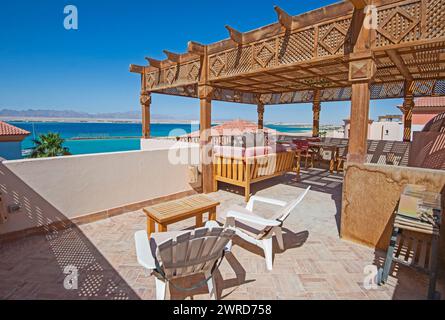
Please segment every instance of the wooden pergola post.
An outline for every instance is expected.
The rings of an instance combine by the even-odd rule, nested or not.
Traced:
[[[366,82],[362,83],[358,83],[352,84],[351,108],[350,117],[350,129],[348,161],[359,163],[364,163],[366,159],[367,149],[368,121],[369,123],[369,110],[370,92],[369,83]]]
[[[319,137],[319,120],[321,108],[320,92],[317,88],[314,92],[312,109],[313,113],[313,119],[312,136],[315,137]]]
[[[264,104],[261,102],[260,101],[257,105],[258,123],[258,129],[263,129],[264,127],[264,121],[263,123],[264,115],[264,109],[265,111]]]
[[[365,163],[367,152],[367,144],[370,97],[370,84],[376,72],[376,66],[373,54],[371,50],[371,41],[374,30],[364,26],[365,15],[372,12],[363,12],[363,5],[366,1],[352,1],[355,7],[351,27],[350,47],[353,49],[349,56],[350,60],[349,67],[349,80],[352,84],[350,122],[349,148],[347,158],[348,162]]]
[[[208,80],[209,76],[207,47],[197,43],[189,42],[188,49],[189,52],[200,56],[200,61],[201,67],[198,84],[198,96],[200,100],[200,158],[202,178],[202,189],[203,193],[209,193],[215,191],[213,172],[213,150],[211,130],[211,104],[214,88],[208,84]]]
[[[198,91],[200,102],[200,154],[202,178],[202,183],[203,193],[209,193],[214,191],[213,178],[212,152],[211,119],[211,106],[213,87],[206,85],[198,86]]]
[[[411,141],[412,121],[412,113],[414,106],[414,98],[411,87],[412,83],[411,81],[406,81],[405,84],[405,89],[404,100],[402,108],[403,114],[403,123],[404,127],[403,134],[403,141],[407,142]]]
[[[150,112],[151,98],[151,94],[147,92],[142,92],[140,96],[140,102],[142,109],[142,138],[147,139],[151,138],[150,137]]]

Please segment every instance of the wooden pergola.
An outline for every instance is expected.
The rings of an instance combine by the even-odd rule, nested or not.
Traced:
[[[151,93],[155,93],[200,98],[200,139],[202,152],[206,152],[210,137],[204,133],[211,125],[211,104],[213,100],[244,103],[257,105],[259,128],[263,123],[264,107],[268,105],[296,103],[313,103],[313,135],[317,137],[319,129],[319,116],[322,102],[351,100],[350,137],[348,161],[359,163],[365,162],[367,129],[370,99],[404,98],[403,110],[405,122],[404,139],[409,141],[411,134],[411,113],[415,97],[445,95],[445,0],[348,0],[292,17],[279,7],[275,7],[278,18],[278,22],[244,33],[226,25],[230,38],[214,43],[205,45],[189,41],[187,53],[180,54],[164,51],[167,57],[164,61],[147,58],[147,66],[131,65],[129,71],[141,74],[141,94],[143,138],[150,138],[150,113]],[[202,165],[203,192],[212,192],[212,165]]]

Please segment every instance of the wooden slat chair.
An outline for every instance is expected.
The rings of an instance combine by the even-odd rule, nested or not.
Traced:
[[[225,219],[225,227],[235,229],[237,235],[246,241],[263,249],[266,262],[266,266],[268,270],[272,270],[273,259],[272,238],[275,234],[280,249],[284,251],[284,244],[282,234],[282,226],[285,220],[306,195],[310,189],[310,186],[294,200],[288,203],[283,201],[256,196],[251,197],[245,208],[240,206],[232,206],[225,212],[220,214],[220,218]],[[282,209],[277,211],[269,218],[265,218],[259,215],[254,212],[254,203],[258,201],[282,207]]]
[[[172,284],[177,289],[183,291],[189,291],[207,284],[211,299],[216,299],[216,291],[213,273],[218,267],[223,258],[226,247],[235,233],[233,230],[221,228],[215,221],[208,221],[204,228],[198,228],[192,231],[178,231],[157,233],[153,233],[149,239],[146,230],[137,231],[135,235],[136,251],[138,263],[153,273],[156,278],[156,296],[157,300],[161,300],[165,299],[167,283],[175,279],[203,273],[206,279],[191,288],[182,288]]]
[[[336,156],[336,169],[337,173],[344,170],[344,163],[346,162],[347,158],[348,151],[348,147],[347,145],[345,146],[341,146],[338,148],[338,152]]]
[[[308,160],[312,169],[314,165],[315,154],[309,147],[309,142],[306,140],[295,139],[291,141],[296,145],[297,150],[299,150],[300,160],[304,160],[304,166],[306,170],[308,167]]]

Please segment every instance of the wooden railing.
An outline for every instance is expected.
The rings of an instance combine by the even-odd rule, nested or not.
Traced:
[[[367,156],[366,163],[373,163],[403,166],[408,166],[409,152],[410,152],[411,142],[378,140],[368,140],[367,145]],[[240,136],[213,136],[212,141],[213,145],[238,146],[246,147],[246,141]],[[346,159],[347,147],[349,139],[345,138],[333,138],[327,137],[325,138],[321,138],[321,141],[338,144],[339,146],[339,155]],[[310,137],[280,134],[273,137],[268,137],[270,141],[275,140],[292,142],[293,139],[305,139]],[[169,139],[175,139],[179,141],[195,143],[199,143],[199,137],[187,137],[169,137]],[[250,142],[249,146],[264,146],[264,139],[259,139],[256,141]]]

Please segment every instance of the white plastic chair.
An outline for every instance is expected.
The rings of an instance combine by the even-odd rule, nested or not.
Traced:
[[[204,228],[198,228],[192,231],[179,231],[156,233],[152,233],[149,239],[146,230],[137,231],[135,234],[136,251],[138,263],[147,269],[156,276],[156,296],[157,300],[161,300],[165,299],[167,284],[171,280],[201,273],[205,274],[205,280],[192,288],[182,288],[174,285],[178,290],[187,291],[199,287],[207,283],[211,299],[216,299],[216,291],[213,273],[219,265],[219,262],[223,259],[227,244],[235,233],[234,231],[222,228],[214,221],[208,221]]]
[[[272,237],[275,234],[280,249],[284,251],[284,245],[282,233],[282,225],[293,209],[301,202],[310,189],[310,185],[305,191],[298,196],[295,200],[288,203],[283,201],[256,196],[252,196],[245,207],[235,206],[228,209],[225,214],[225,227],[234,229],[237,235],[246,241],[255,245],[263,249],[265,257],[267,270],[272,270],[273,258]],[[256,201],[270,204],[282,207],[272,218],[268,219],[261,217],[254,212],[254,204]],[[220,216],[224,219],[224,213]]]

